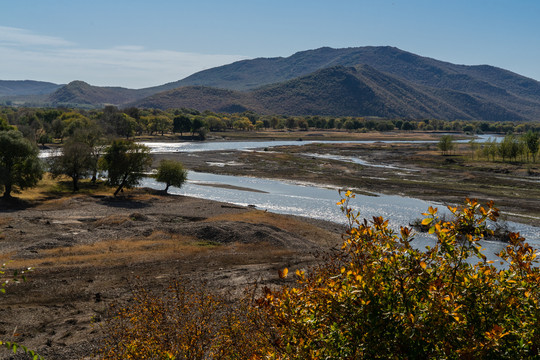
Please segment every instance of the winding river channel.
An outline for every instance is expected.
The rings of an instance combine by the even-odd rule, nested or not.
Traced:
[[[303,216],[345,224],[345,217],[336,203],[340,198],[338,189],[332,186],[248,177],[211,174],[189,171],[188,180],[181,189],[170,187],[170,193],[202,198],[231,203],[244,206],[252,205],[259,209],[280,213]],[[391,225],[396,228],[402,225],[407,225],[422,216],[429,206],[437,206],[441,212],[447,211],[445,205],[402,196],[378,194],[358,195],[349,205],[361,213],[362,218],[370,219],[374,216],[381,216],[389,220]],[[196,153],[200,156],[205,156],[200,152],[209,151],[253,151],[279,146],[300,146],[313,143],[373,143],[377,141],[229,141],[219,142],[154,142],[142,143],[150,148],[152,153]],[[511,222],[505,222],[512,231],[519,231],[531,244],[540,250],[540,227]],[[370,164],[361,159],[347,159],[340,157],[334,160],[358,162],[366,166],[387,167],[389,171],[399,171],[404,169],[382,164]],[[485,241],[483,246],[487,249],[486,253],[493,253],[503,246],[500,242]],[[164,188],[162,184],[149,177],[142,181],[141,186],[159,189]],[[423,234],[417,234],[418,246],[432,244],[432,239]],[[485,141],[490,137],[484,137],[476,141]],[[214,164],[218,166],[228,166],[228,164]],[[392,144],[398,141],[384,141]],[[416,141],[421,143],[434,141]],[[41,156],[47,157],[48,153]]]
[[[253,205],[259,209],[280,213],[316,218],[345,224],[345,217],[336,203],[341,198],[336,187],[317,184],[283,181],[250,177],[222,175],[189,171],[188,180],[181,189],[171,188],[171,193],[203,198],[246,206]],[[357,195],[350,205],[361,213],[362,218],[370,219],[374,216],[382,216],[390,221],[391,225],[397,228],[401,225],[407,225],[421,217],[430,205],[438,207],[440,211],[446,212],[445,204],[439,204],[408,197],[379,194],[372,194],[373,196]],[[200,153],[206,151],[229,151],[233,150],[252,151],[285,145],[296,146],[313,143],[372,143],[376,141],[250,141],[244,142],[229,141],[225,142],[214,142],[194,143],[190,142],[172,143],[144,143],[155,153],[188,152]],[[531,244],[540,249],[540,227],[511,222],[504,223],[513,231],[519,231]],[[361,159],[339,159],[334,160],[359,162],[366,166],[386,167],[390,171],[403,169],[382,164],[370,164]],[[146,178],[141,185],[162,190],[163,185],[150,178]],[[502,245],[497,242],[486,241],[483,245],[488,249],[487,253],[498,250]],[[433,241],[422,234],[417,234],[419,245],[428,244]],[[490,137],[485,137],[477,141],[485,141]],[[227,164],[214,164],[218,166],[227,166]]]

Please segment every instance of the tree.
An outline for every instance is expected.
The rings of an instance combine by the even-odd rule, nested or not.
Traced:
[[[3,197],[7,199],[11,198],[11,193],[15,188],[22,189],[35,186],[42,177],[43,172],[40,160],[38,158],[38,148],[28,140],[23,137],[22,133],[15,130],[0,131],[0,185],[4,187],[4,192]]]
[[[221,131],[225,128],[225,124],[221,119],[216,116],[212,115],[206,117],[204,121],[205,121],[211,131]]]
[[[148,128],[151,134],[154,132],[160,132],[162,137],[164,134],[164,132],[168,132],[172,127],[173,123],[169,117],[162,115],[159,115],[155,116],[150,116],[149,125],[148,123]]]
[[[253,124],[251,123],[247,117],[243,117],[233,122],[233,127],[234,129],[245,130],[249,130],[253,128]]]
[[[528,151],[532,155],[533,161],[534,162],[536,162],[536,157],[538,153],[540,142],[540,137],[538,132],[534,132],[530,129],[524,136],[523,134]]]
[[[180,188],[187,179],[187,172],[183,167],[182,163],[176,161],[170,160],[162,160],[159,165],[158,170],[156,175],[156,179],[158,182],[162,182],[166,184],[165,193],[167,193],[170,186],[174,186]]]
[[[443,155],[447,154],[449,151],[453,150],[454,146],[453,140],[453,136],[449,135],[443,135],[439,141],[438,144],[439,149],[442,151]]]
[[[94,124],[96,123],[92,123],[92,126],[75,131],[71,138],[74,141],[86,144],[90,149],[91,162],[90,163],[90,168],[92,175],[92,183],[95,183],[97,179],[98,165],[99,159],[106,145],[106,143],[102,136],[101,129]]]
[[[173,132],[180,132],[180,133],[182,137],[184,132],[188,132],[190,131],[192,126],[192,122],[190,118],[188,116],[184,115],[178,115],[180,116],[176,116],[173,120]]]
[[[192,122],[192,127],[191,129],[192,133],[192,137],[194,137],[195,132],[198,132],[201,138],[204,139],[205,133],[206,124],[202,118],[200,117],[195,117]]]
[[[15,130],[15,127],[11,126],[6,120],[0,117],[0,131],[4,131]]]
[[[117,139],[105,150],[105,153],[100,160],[100,167],[108,172],[108,183],[113,186],[118,186],[113,195],[116,196],[124,187],[128,188],[137,185],[142,177],[144,177],[144,172],[151,164],[150,149],[146,146],[132,142],[132,141]]]
[[[78,184],[79,180],[89,175],[94,167],[93,149],[88,144],[71,139],[69,139],[61,149],[61,155],[51,158],[50,168],[51,174],[55,177],[62,175],[66,175],[72,178],[73,190],[76,193],[79,189]]]

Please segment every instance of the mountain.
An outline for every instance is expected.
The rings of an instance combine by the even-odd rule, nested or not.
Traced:
[[[434,117],[444,119],[469,119],[527,121],[540,119],[540,82],[506,70],[487,65],[471,66],[454,64],[421,56],[392,47],[362,47],[339,49],[324,47],[318,49],[298,52],[288,57],[264,58],[245,60],[199,72],[181,80],[154,87],[136,90],[117,87],[98,87],[77,81],[51,91],[47,96],[39,95],[44,104],[98,107],[108,104],[123,106],[133,105],[151,107],[192,107],[201,110],[211,109],[215,111],[232,112],[249,109],[263,113],[278,113],[300,115],[308,114],[333,115],[421,117]]]
[[[0,97],[10,96],[33,95],[38,95],[49,94],[63,86],[54,83],[37,81],[27,80],[22,81],[0,80]]]
[[[439,89],[460,92],[474,97],[483,102],[495,103],[522,118],[531,120],[540,118],[540,82],[525,77],[500,68],[486,65],[474,66],[458,65],[413,54],[394,47],[363,47],[339,49],[324,47],[318,49],[299,52],[287,58],[264,58],[245,60],[199,72],[175,83],[176,86],[198,85],[237,90],[250,90],[265,85],[285,81],[309,74],[321,69],[339,65],[348,67],[362,64],[370,66],[377,70],[414,84]]]
[[[187,86],[160,93],[133,103],[134,106],[163,109],[184,107],[202,110],[206,109],[218,112],[237,112],[251,110],[264,114],[353,116],[405,117],[422,118],[467,119],[478,119],[489,113],[490,119],[500,121],[512,119],[523,120],[519,115],[488,101],[458,92],[446,90],[436,90],[420,85],[416,85],[379,71],[368,65],[361,65],[354,67],[336,66],[319,70],[311,74],[281,83],[266,86],[250,91],[238,91],[196,86]]]
[[[54,92],[48,96],[47,102],[53,105],[79,105],[102,106],[110,104],[117,105],[132,101],[147,96],[147,93],[141,92],[137,90],[118,87],[103,87],[93,86],[81,81],[73,81]]]

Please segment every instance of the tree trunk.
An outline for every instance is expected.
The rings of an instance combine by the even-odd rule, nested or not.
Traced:
[[[168,192],[168,190],[170,186],[170,184],[166,184],[166,187],[164,191],[166,195]]]
[[[12,198],[11,194],[12,188],[12,184],[10,183],[6,183],[8,184],[4,184],[5,192],[4,190],[3,198],[6,199],[10,199]]]
[[[79,191],[78,182],[78,176],[74,176],[72,179],[73,187],[73,192],[77,192]]]
[[[123,188],[127,179],[127,176],[124,176],[124,179],[123,177],[122,181],[119,186],[114,193],[114,197],[118,196],[117,195]]]

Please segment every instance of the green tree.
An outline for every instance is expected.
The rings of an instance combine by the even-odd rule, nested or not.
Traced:
[[[445,155],[450,151],[454,149],[453,136],[451,135],[443,135],[439,141],[438,146],[442,153]]]
[[[144,172],[151,164],[150,149],[146,146],[132,142],[132,141],[118,139],[113,141],[111,145],[105,149],[105,153],[100,160],[100,167],[108,172],[108,183],[113,186],[118,186],[113,195],[116,196],[124,187],[128,188],[137,185],[141,178],[145,176]]]
[[[6,120],[0,117],[0,131],[16,130],[15,129],[15,127],[11,126]]]
[[[4,189],[3,197],[7,199],[11,197],[11,192],[15,189],[22,189],[35,186],[42,177],[43,172],[40,160],[38,158],[38,148],[28,140],[23,137],[22,133],[13,129],[8,131],[0,131],[0,184]]]
[[[533,160],[533,162],[536,162],[536,157],[538,153],[539,149],[540,141],[540,137],[538,132],[534,132],[530,130],[524,135],[523,135],[528,151],[532,156]]]
[[[174,186],[180,188],[187,179],[187,172],[183,167],[182,163],[176,161],[170,160],[162,160],[159,165],[156,176],[156,180],[166,184],[165,193],[167,193],[170,186]]]
[[[192,126],[192,122],[189,116],[185,115],[178,115],[180,116],[176,116],[173,120],[173,133],[180,132],[180,133],[182,137],[184,132],[188,132],[190,131]]]
[[[100,128],[93,123],[92,122],[92,126],[85,128],[77,130],[70,139],[74,141],[86,144],[90,149],[91,160],[90,167],[91,172],[92,176],[92,183],[95,183],[97,179],[98,165],[99,159],[106,145],[106,140],[102,137],[102,133]]]
[[[193,119],[191,131],[192,131],[192,137],[194,137],[196,131],[199,135],[203,140],[206,134],[205,130],[206,128],[206,124],[202,118],[198,116]]]
[[[72,178],[73,190],[76,193],[79,189],[78,184],[80,179],[84,178],[90,174],[94,166],[93,149],[86,143],[77,141],[73,139],[69,139],[61,149],[61,154],[52,158],[50,164],[50,172],[55,177],[62,175],[66,175]]]

